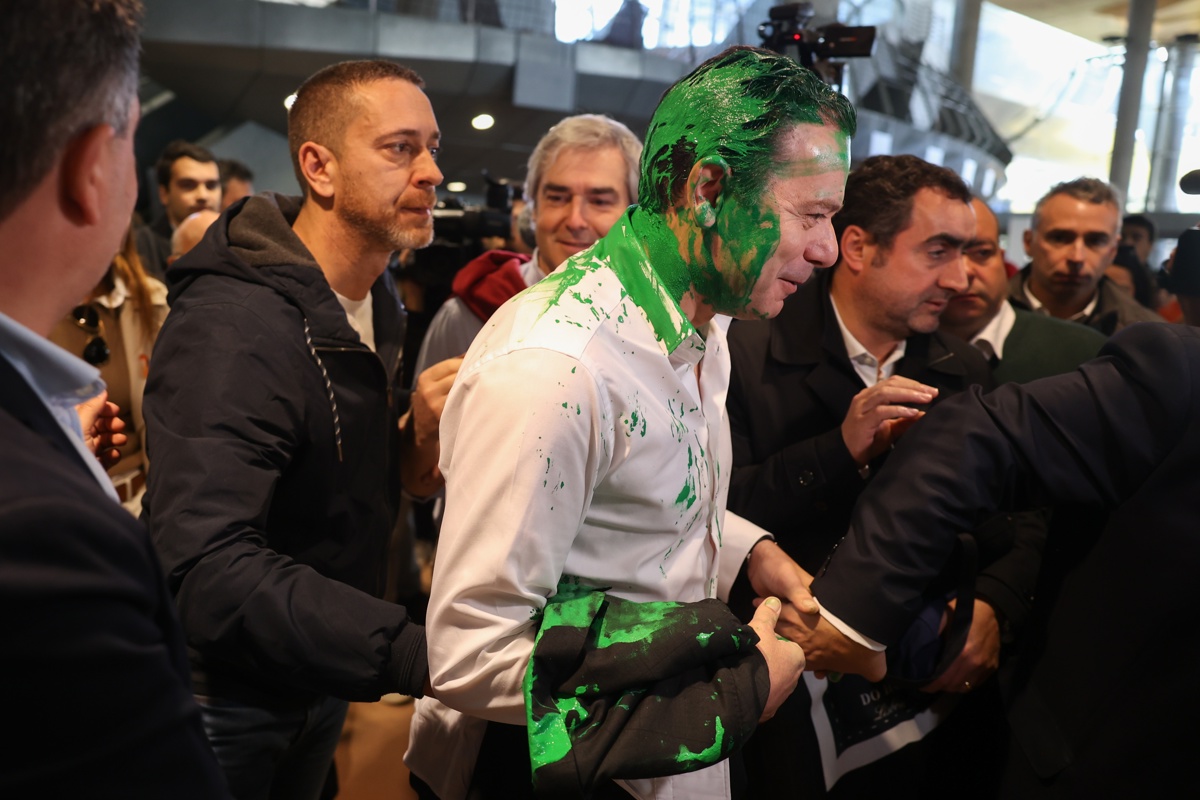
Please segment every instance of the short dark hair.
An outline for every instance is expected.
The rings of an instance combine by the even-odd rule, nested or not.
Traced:
[[[972,201],[972,194],[962,178],[950,169],[930,163],[913,155],[881,155],[868,158],[850,172],[846,185],[843,206],[831,219],[839,243],[847,228],[852,225],[862,228],[881,249],[889,250],[898,234],[911,224],[914,197],[922,189],[930,189],[967,204]]]
[[[7,218],[49,172],[69,141],[80,133],[106,123],[123,135],[128,129],[137,88],[142,4],[137,0],[0,0],[0,123],[0,219]]]
[[[642,156],[638,203],[649,212],[663,213],[683,194],[689,172],[698,159],[712,154],[722,157],[730,167],[729,185],[735,195],[750,197],[760,194],[781,136],[798,124],[834,124],[849,138],[856,130],[856,113],[847,99],[824,83],[816,74],[784,56],[766,50],[741,46],[729,49],[701,64],[665,92],[651,119]]]
[[[253,181],[254,175],[248,166],[242,162],[235,159],[219,159],[218,165],[222,189],[231,180],[235,179],[249,183]]]
[[[403,80],[423,89],[424,81],[414,70],[391,61],[377,59],[341,62],[325,67],[312,75],[298,88],[288,114],[288,145],[294,171],[302,192],[307,194],[309,187],[299,164],[299,149],[306,142],[314,142],[328,148],[337,154],[341,146],[347,123],[352,116],[356,89],[365,84],[383,80]]]
[[[160,155],[155,165],[156,179],[159,186],[165,188],[169,186],[171,178],[172,166],[178,159],[186,157],[201,163],[217,163],[216,157],[206,148],[199,145],[182,140],[174,140],[167,145]]]
[[[1152,242],[1156,239],[1156,227],[1152,220],[1143,214],[1131,214],[1124,217],[1122,221],[1122,227],[1127,226],[1140,227],[1147,231],[1149,240]]]

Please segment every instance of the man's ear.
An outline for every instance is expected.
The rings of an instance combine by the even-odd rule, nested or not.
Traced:
[[[843,232],[839,243],[840,263],[844,263],[849,270],[855,273],[863,271],[874,259],[877,248],[872,237],[866,230],[856,225],[849,225]]]
[[[1031,228],[1028,228],[1023,231],[1023,241],[1026,255],[1031,256],[1030,250],[1033,243],[1034,233]]]
[[[93,127],[71,139],[64,149],[61,164],[61,200],[66,216],[78,225],[91,226],[98,224],[103,216],[105,206],[110,202],[112,176],[109,161],[112,156],[112,140],[117,137],[114,128],[106,123]]]
[[[705,157],[695,163],[689,174],[687,186],[687,201],[686,212],[692,214],[698,227],[710,228],[716,223],[717,201],[726,189],[731,170],[724,158],[715,155]]]
[[[330,199],[334,196],[335,182],[338,167],[336,158],[331,150],[324,146],[310,141],[301,145],[298,152],[298,163],[312,193],[317,197]]]

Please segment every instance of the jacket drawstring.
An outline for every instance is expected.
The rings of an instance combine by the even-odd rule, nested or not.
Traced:
[[[324,381],[333,417],[335,440],[339,463],[343,462],[342,443],[342,434],[338,409],[335,396],[327,370],[312,341],[308,320],[303,318],[306,343],[311,354],[319,368]]]

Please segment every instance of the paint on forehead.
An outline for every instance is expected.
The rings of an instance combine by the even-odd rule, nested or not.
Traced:
[[[824,126],[834,137],[837,147],[833,149],[819,149],[815,156],[811,156],[811,149],[800,145],[801,149],[809,151],[810,155],[799,158],[774,158],[770,173],[773,178],[784,180],[797,177],[812,177],[834,171],[849,172],[849,137],[833,125]],[[780,146],[780,150],[785,152],[794,150],[787,142],[788,136],[804,136],[804,130],[793,134],[788,134]]]

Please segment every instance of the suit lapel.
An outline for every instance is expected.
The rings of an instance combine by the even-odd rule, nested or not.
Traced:
[[[928,384],[941,385],[951,384],[961,386],[967,374],[967,369],[963,361],[938,338],[930,334],[917,334],[907,340],[905,354],[897,369],[899,375]]]

